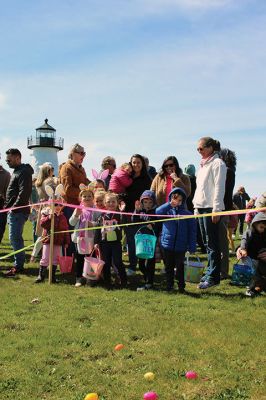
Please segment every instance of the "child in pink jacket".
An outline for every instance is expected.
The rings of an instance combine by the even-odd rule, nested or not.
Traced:
[[[109,190],[117,194],[121,194],[126,192],[126,188],[130,186],[131,185],[133,181],[131,175],[132,171],[132,167],[130,163],[123,163],[120,167],[116,169],[114,173],[112,174],[109,185]]]

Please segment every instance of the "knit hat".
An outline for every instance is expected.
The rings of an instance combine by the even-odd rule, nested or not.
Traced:
[[[140,198],[141,203],[144,199],[151,199],[153,202],[153,206],[157,205],[156,204],[156,202],[155,193],[153,191],[149,190],[145,190],[142,194]]]
[[[185,174],[189,175],[190,176],[195,176],[195,174],[196,170],[194,165],[192,164],[188,164],[185,168],[184,170]]]

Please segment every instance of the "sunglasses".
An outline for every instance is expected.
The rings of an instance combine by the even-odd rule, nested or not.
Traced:
[[[197,148],[198,153],[199,152],[203,151],[206,147],[206,146],[202,147]]]
[[[170,168],[174,167],[174,163],[169,163],[171,164],[166,164],[165,163],[164,168],[172,167]]]
[[[76,152],[78,151],[74,152],[81,155],[81,156],[85,156],[86,154],[86,152]]]

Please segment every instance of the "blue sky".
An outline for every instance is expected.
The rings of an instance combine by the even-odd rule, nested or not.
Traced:
[[[210,135],[219,140],[223,147],[228,147],[236,152],[238,160],[236,185],[243,184],[251,196],[265,191],[266,150],[266,2],[253,0],[125,0],[25,1],[11,0],[7,2],[0,0],[0,148],[3,157],[5,149],[18,146],[23,152],[23,161],[30,161],[30,152],[26,147],[26,140],[47,117],[50,123],[65,140],[65,150],[59,153],[59,162],[64,161],[69,147],[77,141],[86,148],[87,154],[84,164],[89,176],[92,167],[97,168],[105,155],[113,155],[117,160],[118,164],[128,160],[132,154],[137,152],[148,156],[152,165],[159,167],[166,156],[176,155],[182,168],[189,163],[200,164],[196,148],[197,138]]]

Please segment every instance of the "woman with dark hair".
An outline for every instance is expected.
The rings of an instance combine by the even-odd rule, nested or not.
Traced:
[[[127,188],[126,193],[126,206],[125,211],[134,213],[135,208],[135,204],[136,200],[139,200],[141,196],[144,191],[150,188],[151,183],[151,179],[148,174],[145,161],[142,155],[138,154],[134,154],[130,159],[133,171],[133,181],[131,185]],[[138,225],[130,225],[125,228],[125,230],[127,241],[129,260],[129,264],[128,275],[133,275],[136,270],[137,261],[135,245],[135,240],[134,236],[138,229]],[[129,220],[131,221],[131,217]]]
[[[227,168],[226,175],[225,189],[224,202],[224,206],[225,211],[233,210],[233,192],[235,184],[236,158],[235,152],[226,148],[222,148],[219,153],[220,157],[224,162]],[[220,232],[219,230],[220,238],[220,248],[222,256],[221,261],[221,279],[227,279],[229,270],[229,252],[228,229],[229,217],[225,215],[221,217],[220,222]]]
[[[220,212],[224,210],[224,202],[226,175],[226,165],[219,157],[220,146],[219,142],[209,137],[202,137],[198,143],[197,150],[201,156],[200,167],[197,174],[197,186],[193,201],[195,210],[195,214],[204,214]],[[208,260],[207,272],[197,288],[202,289],[207,289],[220,283],[221,253],[219,242],[219,231],[220,215],[214,215],[212,216],[203,216],[199,218],[200,228],[202,233],[202,237],[206,238],[206,245]]]
[[[152,182],[151,186],[151,190],[155,192],[156,200],[158,207],[168,201],[168,197],[172,189],[176,187],[179,187],[185,190],[187,197],[191,194],[191,186],[189,177],[183,173],[175,156],[169,156],[164,160],[161,168],[159,172],[155,177]]]

